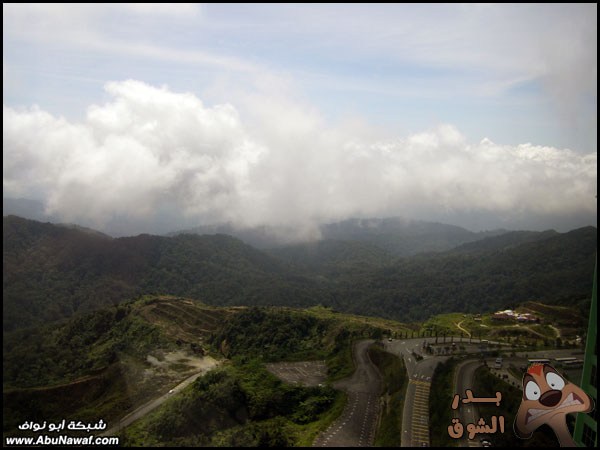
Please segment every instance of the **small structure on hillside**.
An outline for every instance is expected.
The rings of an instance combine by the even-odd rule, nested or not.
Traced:
[[[533,314],[527,313],[519,314],[512,310],[508,309],[503,311],[498,311],[491,315],[491,318],[495,320],[511,320],[521,322],[523,323],[528,322],[539,322],[539,318]]]

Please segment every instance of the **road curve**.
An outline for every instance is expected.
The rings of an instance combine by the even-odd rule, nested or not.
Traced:
[[[461,325],[464,321],[463,319],[462,321],[457,324],[456,325],[458,329],[466,333],[469,338],[471,335],[472,334],[465,329],[461,327]]]
[[[468,360],[455,368],[454,383],[454,390],[453,394],[458,394],[461,399],[465,398],[467,389],[473,390],[473,386],[474,372],[483,364],[478,360]],[[467,424],[471,423],[476,424],[479,417],[476,403],[463,404],[460,401],[458,408],[453,411],[453,416],[460,419],[460,423],[466,428]],[[471,440],[468,439],[468,433],[465,432],[458,442],[460,447],[480,447],[479,439]]]
[[[381,377],[377,369],[368,356],[367,349],[375,340],[363,340],[353,343],[353,356],[356,369],[351,376],[334,383],[333,387],[348,393],[348,402],[342,416],[325,431],[318,436],[313,443],[313,447],[330,446],[340,447],[363,446],[373,446],[379,409],[379,397],[382,384]]]

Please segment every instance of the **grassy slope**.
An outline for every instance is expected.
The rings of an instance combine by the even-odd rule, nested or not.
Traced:
[[[435,336],[435,329],[439,330],[437,335],[441,336],[445,333],[449,336],[460,336],[461,331],[458,326],[472,334],[472,338],[494,339],[519,336],[533,340],[555,340],[557,328],[563,338],[574,339],[576,334],[582,335],[587,325],[586,316],[581,313],[580,308],[569,307],[554,305],[547,305],[537,302],[526,302],[515,307],[517,313],[532,313],[543,319],[541,324],[519,324],[513,321],[496,321],[492,319],[490,313],[481,314],[482,322],[474,321],[475,314],[452,313],[436,315],[428,319],[421,328],[420,333],[425,332],[428,337],[431,331]],[[469,337],[465,332],[464,337]]]

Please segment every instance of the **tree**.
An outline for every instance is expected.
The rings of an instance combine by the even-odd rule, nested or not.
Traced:
[[[260,447],[288,447],[290,444],[288,436],[286,433],[285,420],[283,417],[277,417],[271,421],[258,425],[257,435],[258,445]]]

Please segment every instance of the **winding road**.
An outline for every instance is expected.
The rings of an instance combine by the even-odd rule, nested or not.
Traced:
[[[465,329],[461,327],[461,324],[465,321],[463,320],[457,324],[455,324],[458,329],[466,333],[466,334],[469,338],[471,335],[471,333]]]
[[[348,402],[342,416],[337,420],[324,432],[319,435],[313,443],[313,447],[331,446],[340,447],[363,446],[373,446],[379,410],[379,398],[382,384],[381,377],[377,369],[368,356],[367,349],[375,340],[362,340],[354,343],[353,348],[353,356],[356,369],[351,376],[338,381],[333,384],[333,388],[340,389],[348,394]]]
[[[454,380],[455,394],[459,394],[460,398],[465,398],[467,389],[473,389],[473,379],[475,370],[483,364],[478,360],[469,360],[459,365],[455,370]],[[453,416],[460,419],[461,424],[477,423],[479,417],[476,403],[463,404],[460,402],[458,408],[453,411]],[[459,446],[464,447],[481,447],[479,440],[469,440],[466,431],[459,440]]]

